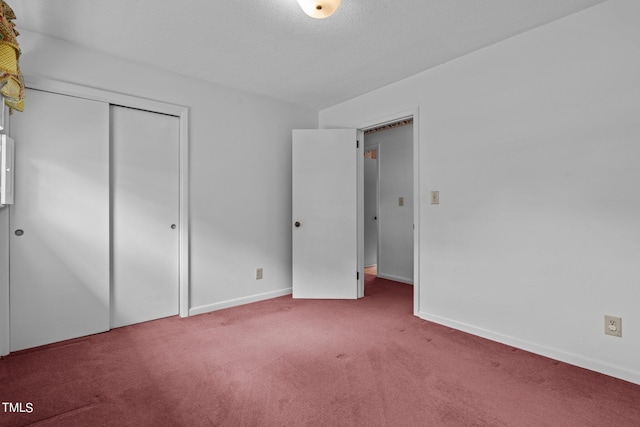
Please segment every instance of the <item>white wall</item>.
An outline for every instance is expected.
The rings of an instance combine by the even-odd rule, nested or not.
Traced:
[[[413,284],[413,213],[413,125],[407,125],[370,134],[365,136],[365,144],[373,143],[378,145],[379,179],[379,210],[378,215],[379,237],[379,248],[377,271],[378,276],[406,283]],[[403,197],[403,206],[399,205],[399,197]]]
[[[52,39],[18,28],[21,34],[19,40],[22,49],[21,68],[26,76],[49,78],[189,107],[190,168],[191,172],[191,307],[193,312],[201,312],[289,292],[291,287],[291,128],[317,128],[317,112],[293,105],[154,69]],[[6,242],[7,225],[0,214],[0,242]],[[255,270],[258,266],[264,268],[264,279],[255,281]],[[2,259],[0,271],[6,271],[6,260]],[[0,292],[5,288],[0,277]]]
[[[430,320],[638,383],[640,383],[640,201],[639,183],[640,133],[640,2],[633,0],[613,0],[320,112],[320,127],[351,127],[413,108],[419,107],[420,167],[420,317]],[[603,316],[607,314],[623,317],[623,338],[603,335]],[[429,205],[429,190],[440,190],[440,205]]]

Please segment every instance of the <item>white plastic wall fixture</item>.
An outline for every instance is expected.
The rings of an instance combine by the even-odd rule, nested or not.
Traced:
[[[0,135],[0,205],[4,205],[13,204],[13,193],[14,185],[13,187],[14,165],[14,141],[6,135]]]

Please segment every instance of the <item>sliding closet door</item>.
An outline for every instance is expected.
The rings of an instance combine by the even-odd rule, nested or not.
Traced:
[[[14,204],[10,209],[10,347],[12,351],[109,330],[109,106],[105,103],[34,90],[27,90],[28,108],[11,116],[11,135],[15,142],[15,179]]]
[[[170,116],[117,106],[111,106],[112,181],[112,266],[113,270],[111,327],[118,327],[178,314],[179,283],[178,279],[179,249],[179,117]]]

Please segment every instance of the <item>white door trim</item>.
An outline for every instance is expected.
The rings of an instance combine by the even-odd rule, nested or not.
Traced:
[[[0,357],[9,354],[10,350],[10,321],[9,264],[9,205],[0,205]],[[9,126],[9,109],[3,107],[1,112],[2,116],[1,120],[3,128],[0,133],[9,135],[10,131]],[[4,106],[4,100],[0,96],[0,101]]]
[[[71,96],[105,102],[111,104],[179,117],[180,121],[179,148],[180,153],[179,174],[180,199],[179,204],[179,312],[181,317],[189,317],[189,283],[190,279],[189,262],[189,168],[188,107],[134,96],[75,84],[31,76],[25,76],[25,87]]]
[[[420,159],[419,152],[420,140],[419,135],[420,123],[419,108],[416,107],[412,109],[399,112],[385,116],[371,119],[358,124],[354,124],[354,127],[362,131],[380,126],[385,124],[389,124],[409,118],[413,118],[413,172],[414,224],[413,240],[414,242],[414,275],[413,279],[414,297],[414,315],[418,317],[420,310],[420,210],[421,201],[420,194]]]
[[[357,147],[357,159],[356,164],[357,180],[356,184],[357,192],[357,205],[356,209],[357,219],[357,269],[358,273],[357,298],[364,298],[364,132],[361,128],[356,131]]]

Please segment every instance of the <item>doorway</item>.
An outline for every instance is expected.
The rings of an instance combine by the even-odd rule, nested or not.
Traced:
[[[374,274],[379,277],[409,284],[414,284],[414,178],[413,167],[414,161],[413,146],[414,140],[413,117],[371,127],[364,131],[364,259],[365,273]]]
[[[351,298],[360,298],[364,296],[364,171],[364,164],[365,131],[388,126],[401,127],[395,123],[407,121],[413,125],[408,137],[411,160],[407,168],[410,172],[406,180],[410,183],[410,187],[395,200],[408,211],[413,222],[408,226],[411,236],[410,241],[413,248],[406,257],[412,266],[413,276],[409,274],[405,281],[413,283],[413,312],[416,316],[420,313],[419,250],[420,245],[419,182],[419,108],[401,113],[359,124],[347,122],[331,124],[336,127],[326,127],[319,129],[293,130],[292,217],[293,244],[292,253],[294,295],[299,282],[297,272],[309,272],[314,269],[307,263],[298,265],[298,254],[300,245],[295,242],[305,234],[311,238],[320,238],[312,246],[319,248],[353,247],[353,242],[357,242],[357,250],[347,250],[350,268],[355,267],[355,274],[347,268],[344,272],[344,288],[350,290]],[[303,177],[302,182],[326,183],[326,173],[327,169],[343,172],[348,169],[348,176],[344,176],[338,185],[329,185],[330,189],[322,188],[322,194],[334,192],[336,188],[349,187],[349,196],[344,200],[320,203],[318,207],[309,210],[335,215],[348,208],[348,218],[356,218],[356,224],[349,223],[349,233],[337,233],[343,237],[340,243],[327,244],[324,240],[326,234],[305,226],[309,221],[304,219],[298,209],[299,195],[312,194],[313,190],[305,190],[300,186],[296,171],[311,171],[318,175],[311,179]],[[320,153],[334,153],[328,158],[342,163],[328,167],[324,161],[318,161],[320,155],[312,150],[308,151],[303,147],[311,148],[326,143],[326,147]],[[332,135],[339,131],[345,131],[349,134],[342,142],[338,141],[340,147],[350,147],[356,150],[334,149]],[[299,162],[300,155],[311,155],[310,167],[306,167]],[[305,296],[309,298],[346,298],[335,293],[329,296],[320,294]],[[319,199],[313,198],[301,204],[306,207]],[[319,173],[314,165],[321,163],[323,167]],[[299,138],[304,134],[309,134],[304,138]],[[311,266],[319,264],[315,260]],[[352,184],[357,182],[356,189]]]

